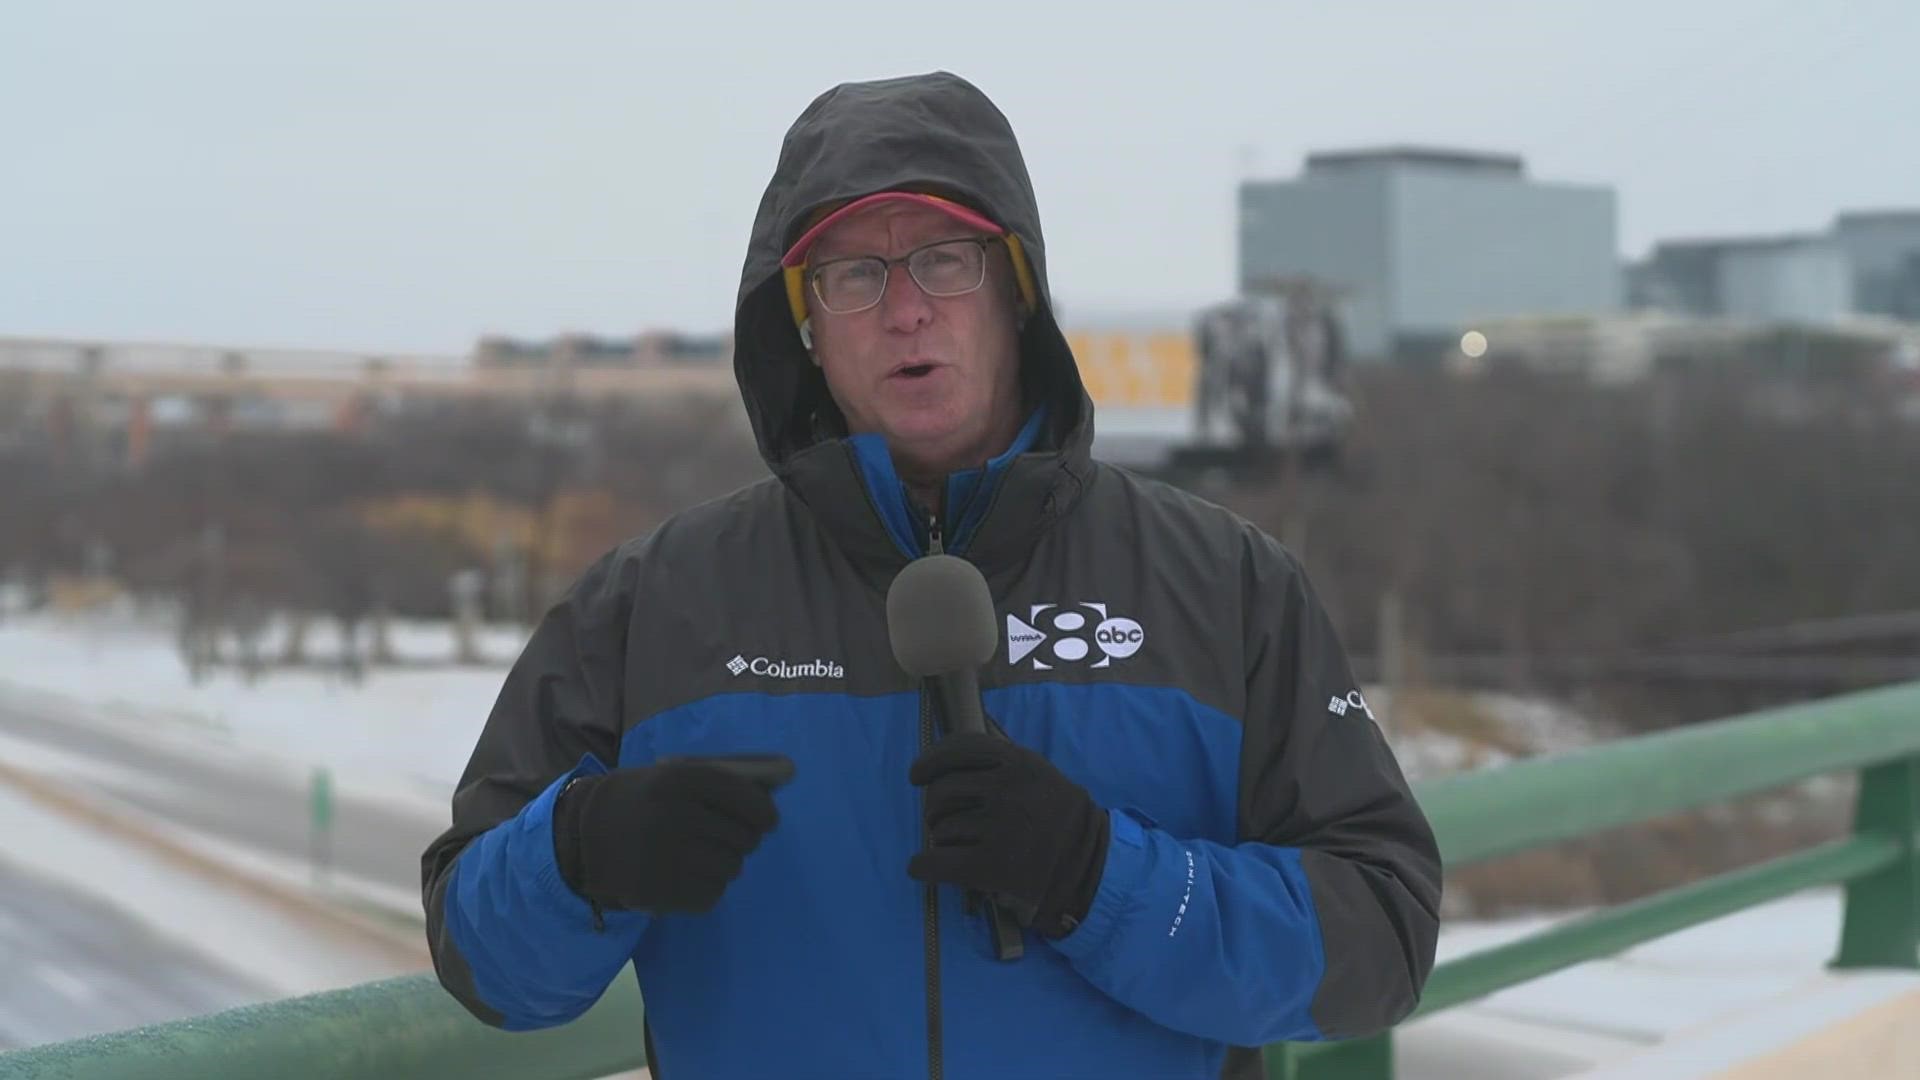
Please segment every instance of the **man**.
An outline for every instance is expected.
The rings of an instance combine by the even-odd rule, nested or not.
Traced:
[[[976,88],[946,73],[839,86],[815,100],[790,129],[754,225],[737,303],[735,372],[771,479],[681,514],[602,558],[547,615],[509,676],[454,798],[454,823],[422,859],[430,939],[441,982],[482,1021],[514,1030],[561,1025],[588,1009],[630,960],[645,998],[649,1059],[660,1077],[1254,1077],[1261,1044],[1373,1034],[1409,1014],[1433,962],[1441,872],[1433,836],[1355,685],[1334,632],[1299,567],[1272,539],[1219,507],[1091,461],[1092,408],[1052,312],[1035,197],[1008,121]],[[908,561],[934,549],[968,558],[985,576],[1008,634],[980,678],[994,733],[944,735],[927,694],[892,659],[886,623],[887,586]],[[1001,960],[969,893],[1006,897],[1028,910],[1020,957]],[[793,779],[776,790],[704,759],[747,752],[790,759]]]

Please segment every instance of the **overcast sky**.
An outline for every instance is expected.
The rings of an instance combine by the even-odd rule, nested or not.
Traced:
[[[728,326],[748,227],[786,125],[815,94],[835,83],[946,67],[978,83],[1013,120],[1039,193],[1056,297],[1067,311],[1179,310],[1233,290],[1233,186],[1242,175],[1291,176],[1306,151],[1407,141],[1520,153],[1535,177],[1615,185],[1619,195],[1622,254],[1638,255],[1661,236],[1822,229],[1840,208],[1920,205],[1920,3],[1913,0],[1657,0],[1341,3],[826,2],[433,3],[385,0],[120,3],[8,0],[0,14],[0,333],[461,352],[480,334],[626,333],[658,325],[705,331]]]

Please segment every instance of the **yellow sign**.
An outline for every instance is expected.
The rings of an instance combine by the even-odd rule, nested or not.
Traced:
[[[1134,332],[1069,330],[1064,333],[1076,359],[1083,382],[1096,405],[1160,407],[1186,407],[1192,405],[1197,362],[1190,334],[1168,331]]]

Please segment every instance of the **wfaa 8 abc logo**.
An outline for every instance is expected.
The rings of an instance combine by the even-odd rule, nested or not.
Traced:
[[[1009,664],[1017,665],[1030,660],[1033,670],[1051,670],[1057,667],[1083,664],[1096,657],[1088,666],[1102,669],[1136,654],[1144,643],[1145,631],[1135,619],[1110,614],[1106,603],[1083,602],[1072,604],[1033,603],[1025,620],[1011,613],[1006,616]]]

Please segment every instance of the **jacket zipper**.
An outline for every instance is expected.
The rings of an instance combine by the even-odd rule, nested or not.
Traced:
[[[930,1080],[941,1080],[943,1073],[942,1023],[940,998],[938,892],[933,882],[925,885],[924,949],[925,953],[927,1000],[928,1068]],[[933,744],[934,720],[931,696],[923,682],[920,697],[920,722],[919,743],[922,753]],[[943,550],[937,513],[929,514],[927,554],[941,554]],[[922,817],[922,848],[930,842]]]

